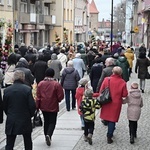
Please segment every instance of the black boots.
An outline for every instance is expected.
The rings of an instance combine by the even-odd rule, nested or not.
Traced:
[[[134,144],[134,136],[132,134],[130,137],[130,143],[133,144]]]
[[[107,138],[107,143],[109,144],[113,143],[113,142],[112,138],[108,137]]]

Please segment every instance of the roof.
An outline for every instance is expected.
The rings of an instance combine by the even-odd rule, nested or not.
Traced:
[[[90,2],[90,13],[96,14],[100,13],[99,12],[94,1],[95,0],[92,0],[91,4]]]

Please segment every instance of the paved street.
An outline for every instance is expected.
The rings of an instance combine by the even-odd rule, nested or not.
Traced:
[[[99,118],[99,111],[97,111],[97,115],[95,124],[95,129],[93,137],[93,144],[92,146],[83,140],[83,132],[80,127],[80,120],[76,110],[71,110],[70,112],[66,112],[66,110],[62,107],[61,111],[60,111],[56,128],[52,141],[52,144],[50,148],[45,144],[45,141],[43,133],[43,128],[38,126],[35,130],[34,128],[33,136],[33,140],[34,150],[44,150],[48,149],[57,150],[144,150],[150,150],[150,117],[149,113],[150,99],[149,97],[150,93],[150,80],[147,80],[145,92],[143,95],[144,107],[143,105],[141,117],[138,123],[138,127],[137,138],[135,141],[135,144],[131,145],[129,142],[128,123],[127,117],[126,113],[127,105],[123,105],[123,106],[119,122],[117,123],[116,128],[113,139],[114,140],[113,144],[107,144],[106,139],[106,137],[107,127],[102,125],[102,124]],[[3,142],[4,136],[5,138],[4,131],[4,124],[0,126],[0,150],[4,150],[5,143],[5,139]],[[16,142],[15,150],[21,150],[23,149],[23,145],[22,138],[19,137]],[[130,85],[132,81],[138,81],[138,80],[135,73],[132,73],[131,79],[128,83],[128,87]]]

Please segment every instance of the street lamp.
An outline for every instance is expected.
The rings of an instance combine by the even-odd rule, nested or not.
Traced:
[[[113,0],[111,2],[111,50],[112,52],[113,39]]]
[[[133,28],[133,10],[131,8],[131,6],[130,8],[127,4],[126,7],[128,7],[130,9],[131,13],[131,17],[129,18],[131,23],[130,30],[130,35],[131,37],[130,44],[131,48],[133,45],[133,41],[132,34],[134,33]],[[121,6],[122,11],[123,9],[123,7]],[[126,12],[125,15],[126,16],[127,16]],[[126,19],[127,21],[127,18]]]

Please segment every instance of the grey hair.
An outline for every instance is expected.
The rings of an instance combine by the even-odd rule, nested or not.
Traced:
[[[13,76],[14,81],[19,80],[24,81],[25,79],[25,73],[24,72],[20,70],[16,70],[14,73],[14,78]]]
[[[112,57],[106,59],[106,61],[107,61],[109,65],[115,65],[115,63],[114,58],[110,58]]]
[[[73,67],[73,61],[69,60],[67,63],[67,67]]]

